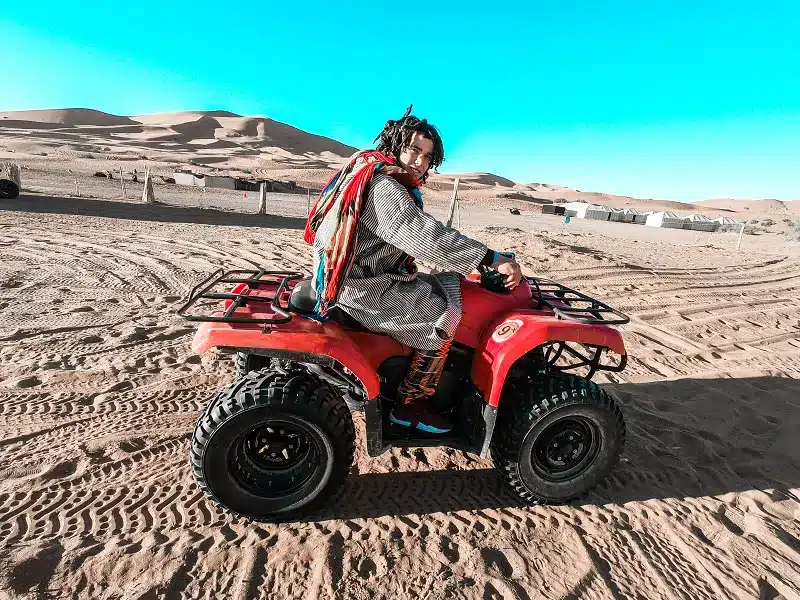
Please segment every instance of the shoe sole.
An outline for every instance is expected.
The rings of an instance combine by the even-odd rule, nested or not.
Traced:
[[[395,424],[402,426],[409,427],[413,427],[422,431],[429,433],[439,434],[448,433],[452,429],[444,429],[438,428],[428,425],[421,423],[417,423],[415,427],[411,422],[410,422],[395,418],[390,412],[390,421]]]

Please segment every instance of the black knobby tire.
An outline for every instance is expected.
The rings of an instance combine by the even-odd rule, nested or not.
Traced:
[[[573,375],[540,375],[530,377],[530,387],[522,388],[519,380],[513,389],[504,390],[492,447],[492,459],[510,488],[525,501],[542,504],[564,503],[584,495],[607,477],[618,460],[625,443],[626,429],[622,414],[614,399],[593,382]]]
[[[312,374],[301,372],[264,371],[249,373],[218,394],[196,425],[190,449],[191,466],[198,485],[210,499],[230,512],[258,521],[280,521],[298,518],[312,510],[339,489],[352,466],[355,444],[355,436],[352,417],[343,400],[329,385]],[[276,446],[284,452],[285,459],[269,454]]]
[[[0,179],[0,198],[5,199],[14,199],[18,197],[20,190],[18,185],[14,181],[6,179]]]

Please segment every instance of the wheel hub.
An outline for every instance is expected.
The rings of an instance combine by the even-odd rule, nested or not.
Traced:
[[[596,458],[599,448],[599,433],[596,425],[585,417],[565,417],[552,423],[540,433],[532,447],[531,460],[534,470],[545,479],[552,481],[562,481],[576,477],[586,470]]]
[[[298,463],[308,451],[308,440],[303,432],[287,426],[274,426],[266,425],[251,432],[245,439],[245,451],[248,459],[260,467],[268,469],[287,469]]]
[[[309,432],[299,425],[283,421],[268,421],[253,427],[241,435],[231,448],[229,459],[229,468],[234,479],[252,494],[267,498],[279,497],[296,491],[310,479],[319,467],[319,454]]]

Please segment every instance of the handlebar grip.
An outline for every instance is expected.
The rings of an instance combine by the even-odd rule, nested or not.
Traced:
[[[503,275],[497,271],[486,268],[481,271],[481,287],[494,293],[499,293],[503,294],[510,292],[505,286],[505,279]]]

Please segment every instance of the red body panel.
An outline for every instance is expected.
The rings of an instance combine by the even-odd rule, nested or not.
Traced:
[[[199,355],[213,347],[248,348],[282,350],[326,356],[335,359],[351,371],[363,384],[369,398],[373,398],[379,394],[380,388],[376,369],[388,357],[409,354],[411,350],[389,336],[348,330],[334,322],[322,323],[296,315],[291,321],[273,326],[247,323],[201,322],[193,341],[192,348]],[[274,314],[269,303],[250,302],[248,306],[237,309],[233,315],[239,317],[272,318]],[[247,294],[271,297],[277,286],[264,285],[260,290],[248,290]],[[287,290],[282,299],[282,305],[286,306],[290,295]],[[235,287],[235,293],[243,292],[245,287],[241,284]],[[225,307],[229,306],[231,301],[225,301]]]
[[[462,320],[455,337],[456,342],[476,349],[473,371],[473,381],[491,406],[497,406],[507,373],[515,361],[532,349],[547,341],[569,341],[605,347],[619,354],[625,353],[620,332],[608,326],[586,325],[558,319],[548,310],[532,310],[530,285],[525,281],[510,294],[496,294],[481,288],[477,278],[469,277],[462,284]],[[296,315],[290,322],[272,325],[220,322],[202,322],[193,340],[193,350],[200,355],[212,347],[293,351],[330,357],[349,369],[362,383],[369,399],[376,397],[381,389],[376,370],[384,360],[392,356],[411,354],[411,350],[389,336],[349,330],[334,322],[322,323]],[[237,309],[234,315],[240,317],[271,318],[275,316],[268,302],[251,302],[245,307]],[[265,285],[263,289],[247,291],[251,295],[273,296],[276,286]],[[285,307],[290,296],[287,290],[280,302]]]
[[[528,308],[531,300],[531,293],[529,283],[524,280],[511,294],[499,294],[490,292],[480,287],[479,278],[476,276],[467,278],[462,284],[462,318],[454,340],[471,348],[476,348],[480,341],[481,335],[486,326],[502,315],[514,310]]]
[[[496,320],[485,330],[475,355],[472,374],[473,382],[483,395],[489,405],[497,407],[505,380],[511,366],[521,357],[529,351],[548,341],[568,341],[607,348],[620,355],[625,354],[623,339],[619,331],[609,326],[595,325],[585,325],[559,319],[546,312],[527,309],[508,313]]]

